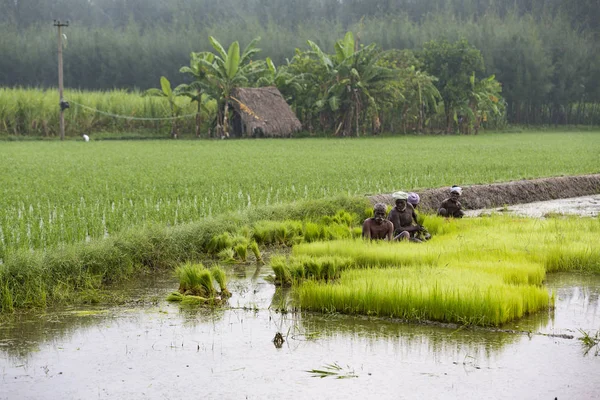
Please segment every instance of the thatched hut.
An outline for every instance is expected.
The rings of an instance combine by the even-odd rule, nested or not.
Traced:
[[[234,115],[231,122],[231,135],[237,137],[290,137],[295,132],[301,129],[301,124],[292,110],[276,87],[262,87],[260,88],[237,88],[232,91],[231,102],[234,111]]]

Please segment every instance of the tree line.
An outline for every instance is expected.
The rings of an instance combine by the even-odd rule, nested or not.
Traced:
[[[261,37],[262,56],[270,58],[275,65],[284,65],[295,56],[294,50],[310,51],[306,41],[310,40],[322,49],[333,49],[336,41],[349,30],[355,32],[355,39],[366,46],[374,42],[381,49],[413,50],[417,55],[425,51],[425,42],[446,40],[451,44],[464,39],[481,51],[484,62],[479,77],[493,76],[501,83],[508,122],[523,124],[600,124],[600,114],[600,46],[598,42],[598,9],[592,1],[528,0],[511,2],[491,1],[380,1],[368,2],[327,0],[285,0],[286,7],[273,0],[207,2],[200,0],[100,0],[96,1],[62,0],[57,2],[0,0],[1,8],[8,11],[0,16],[0,86],[52,87],[56,85],[56,33],[47,17],[70,19],[72,25],[65,29],[67,44],[65,51],[65,83],[68,87],[86,89],[136,88],[145,89],[156,86],[161,75],[177,84],[191,82],[178,70],[189,62],[190,53],[206,51],[212,48],[207,37],[212,36],[227,45],[239,39],[242,47],[249,43],[249,38]]]

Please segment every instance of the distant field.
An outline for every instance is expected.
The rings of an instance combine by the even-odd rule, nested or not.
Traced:
[[[580,133],[545,133],[489,134],[477,136],[443,136],[337,139],[116,142],[7,142],[0,145],[0,259],[14,248],[41,248],[103,236],[130,226],[150,221],[173,225],[192,221],[208,215],[260,205],[327,197],[340,194],[359,195],[389,192],[400,189],[413,190],[457,184],[464,185],[563,175],[573,175],[600,172],[600,132]]]

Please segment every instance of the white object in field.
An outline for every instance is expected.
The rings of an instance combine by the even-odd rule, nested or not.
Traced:
[[[81,135],[83,136],[83,140],[86,142],[89,142],[89,136],[85,134]]]

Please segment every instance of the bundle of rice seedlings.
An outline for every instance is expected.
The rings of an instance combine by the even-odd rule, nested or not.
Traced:
[[[220,260],[227,263],[231,263],[235,262],[234,256],[235,254],[234,249],[230,247],[227,248],[223,249],[217,254],[217,255]]]
[[[212,275],[214,279],[218,284],[220,288],[221,296],[224,297],[231,297],[231,293],[228,291],[227,286],[227,279],[225,271],[219,266],[214,266],[211,270]]]
[[[183,298],[181,301],[181,305],[186,306],[197,306],[208,303],[209,299],[200,296],[190,295],[185,295],[187,296],[183,296]]]
[[[263,263],[262,257],[260,251],[258,244],[256,241],[252,241],[249,246],[255,257],[258,263]]]
[[[175,274],[179,279],[180,283],[179,292],[186,295],[197,295],[205,297],[215,297],[215,291],[211,273],[201,264],[193,264],[188,262],[176,268]]]
[[[248,245],[246,245],[242,243],[235,245],[233,249],[238,258],[243,262],[245,262],[247,258]]]
[[[207,253],[214,254],[218,253],[224,249],[232,247],[234,243],[234,239],[228,231],[223,233],[215,236],[211,239],[207,245]]]
[[[274,283],[277,285],[288,286],[292,284],[292,277],[288,265],[287,261],[285,257],[273,257],[271,260],[271,266],[275,275],[275,279]]]
[[[181,293],[177,292],[173,292],[168,295],[166,300],[172,302],[180,302],[182,301],[184,297]]]
[[[316,223],[310,222],[305,222],[303,229],[303,236],[305,242],[313,242],[322,239],[323,226]]]

